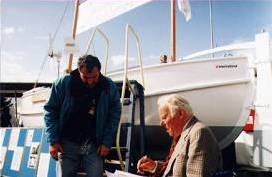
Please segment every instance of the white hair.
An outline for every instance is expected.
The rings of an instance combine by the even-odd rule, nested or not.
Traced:
[[[176,116],[178,110],[183,109],[187,114],[190,119],[193,115],[193,112],[191,107],[188,101],[180,96],[181,95],[176,94],[172,94],[172,95],[161,96],[158,100],[158,104],[159,108],[168,108],[170,112],[170,115],[172,118]]]

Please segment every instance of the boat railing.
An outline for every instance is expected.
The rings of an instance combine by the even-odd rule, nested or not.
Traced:
[[[90,48],[93,43],[94,37],[97,32],[105,39],[106,45],[105,57],[104,62],[105,60],[104,75],[108,74],[107,73],[108,59],[109,43],[109,39],[103,31],[98,28],[95,28],[93,32],[89,41],[88,42],[85,54],[87,54],[89,52]]]
[[[127,24],[126,26],[125,43],[125,54],[123,78],[123,83],[121,97],[121,103],[123,103],[125,94],[125,89],[128,79],[127,75],[128,67],[128,36],[130,31],[132,33],[136,40],[137,47],[138,59],[140,67],[140,71],[142,80],[142,86],[145,87],[144,79],[143,68],[141,52],[140,44],[140,40],[139,36],[132,27],[131,25]]]
[[[126,27],[125,44],[125,54],[124,71],[124,78],[123,82],[125,79],[126,76],[127,78],[128,64],[128,36],[130,31],[131,33],[135,38],[137,47],[138,60],[140,69],[141,78],[142,82],[143,83],[141,83],[144,88],[145,86],[143,70],[142,58],[141,51],[140,42],[140,38],[139,36],[132,27],[131,25],[127,24]]]
[[[126,25],[125,42],[125,53],[123,78],[123,82],[121,94],[121,104],[122,106],[121,111],[121,115],[122,115],[124,110],[123,105],[124,107],[125,97],[126,86],[127,84],[131,91],[134,91],[131,89],[131,85],[128,79],[127,73],[128,69],[128,41],[129,31],[135,37],[136,41],[138,57],[138,59],[140,67],[140,71],[142,79],[142,85],[144,88],[144,80],[143,69],[141,51],[140,44],[140,40],[139,36],[132,27],[128,24]],[[121,154],[120,145],[120,135],[121,125],[121,121],[120,121],[117,132],[116,140],[117,152],[119,160],[121,165],[121,169],[124,170],[124,166]]]
[[[233,44],[221,47],[218,47],[211,49],[198,52],[192,54],[181,58],[186,60],[188,59],[192,59],[201,57],[209,55],[211,55],[222,52],[238,50],[242,50],[255,49],[256,47],[256,43],[254,42],[247,42],[245,43]]]

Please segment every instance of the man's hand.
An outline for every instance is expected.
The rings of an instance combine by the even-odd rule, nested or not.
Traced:
[[[103,144],[99,146],[97,150],[97,154],[103,157],[105,157],[109,154],[110,150],[110,148],[105,145],[103,145]]]
[[[64,153],[64,152],[60,144],[59,143],[55,143],[55,144],[49,146],[49,150],[51,157],[57,161],[58,159],[58,152]]]
[[[154,173],[156,166],[156,162],[146,156],[144,156],[138,161],[137,166],[138,173],[143,174],[144,174],[144,172]]]

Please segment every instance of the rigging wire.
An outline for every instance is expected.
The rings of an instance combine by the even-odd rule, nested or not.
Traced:
[[[93,48],[93,52],[94,56],[96,56],[95,47],[95,43],[93,43],[93,47],[91,48]]]
[[[68,8],[68,6],[70,2],[71,1],[67,1],[62,15],[60,19],[56,29],[54,33],[53,37],[49,44],[49,48],[51,45],[52,47],[55,40],[57,34],[60,28],[62,23],[63,23],[64,18]],[[37,85],[41,75],[42,71],[44,71],[45,66],[49,53],[48,55],[48,51],[47,51],[43,59],[43,61],[39,70],[39,71],[36,81],[35,79],[34,87],[34,89]],[[53,53],[52,54],[53,56]]]

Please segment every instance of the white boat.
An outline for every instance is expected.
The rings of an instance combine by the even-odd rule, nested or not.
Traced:
[[[160,123],[158,112],[157,101],[158,97],[164,95],[176,93],[181,95],[187,99],[192,106],[196,116],[208,125],[214,127],[220,127],[221,132],[228,131],[224,133],[227,137],[223,136],[219,138],[221,147],[223,148],[233,141],[233,138],[238,136],[248,117],[254,98],[254,80],[255,80],[253,68],[251,68],[247,57],[229,57],[225,58],[203,59],[181,61],[173,63],[161,64],[152,66],[144,67],[145,89],[145,119],[146,125],[159,125]],[[141,81],[139,69],[133,69],[128,71],[128,77],[129,79]],[[115,80],[122,80],[123,72],[110,73],[108,76]],[[240,129],[240,131],[234,130],[233,127]]]
[[[44,123],[43,119],[44,111],[43,107],[45,103],[48,99],[50,91],[50,88],[46,87],[38,87],[23,93],[23,95],[21,98],[20,108],[19,113],[19,117],[21,126],[28,127],[44,127]]]
[[[159,96],[176,93],[181,95],[188,99],[192,106],[197,117],[208,125],[212,127],[218,132],[217,136],[220,143],[221,148],[227,147],[240,133],[248,118],[250,110],[254,103],[255,85],[255,78],[254,69],[248,57],[237,57],[233,56],[231,57],[200,59],[189,59],[171,63],[163,63],[155,65],[147,66],[143,68],[145,81],[145,122],[147,126],[158,126],[160,124],[157,107],[157,100]],[[31,127],[41,127],[44,125],[42,120],[43,112],[43,107],[49,93],[49,88],[37,88],[24,93],[22,99],[22,105],[20,115],[24,126]],[[128,78],[134,80],[141,82],[139,68],[128,70]],[[120,81],[123,77],[123,71],[113,72],[108,74],[113,80]],[[125,109],[122,120],[125,122],[128,115]]]
[[[181,95],[187,99],[192,106],[196,116],[203,122],[212,127],[219,142],[221,149],[225,148],[237,138],[241,132],[248,119],[251,109],[255,107],[256,97],[256,88],[258,83],[258,79],[255,73],[262,74],[258,69],[256,62],[263,58],[259,51],[264,48],[269,50],[269,35],[270,34],[266,33],[256,35],[256,41],[248,43],[228,46],[216,48],[196,53],[183,58],[183,60],[169,63],[164,63],[120,71],[108,73],[107,75],[117,82],[124,79],[124,73],[127,73],[127,78],[131,80],[136,80],[142,84],[141,71],[144,77],[145,99],[145,122],[147,126],[159,126],[159,120],[157,106],[157,100],[159,96],[176,93]],[[25,93],[22,98],[22,104],[27,106],[22,106],[21,111],[21,116],[24,126],[29,127],[43,127],[43,112],[42,107],[46,100],[46,96],[49,92],[49,88],[42,90],[33,90]],[[204,57],[219,52],[223,52],[235,51],[236,55],[225,57]],[[250,49],[253,53],[251,57],[244,55],[240,55],[239,50]],[[122,121],[126,122],[128,115],[127,109],[122,116]],[[271,62],[266,65],[271,67]],[[271,58],[268,54],[267,59]],[[268,147],[271,151],[272,147]],[[272,166],[271,162],[268,166]],[[33,103],[33,96],[35,98]]]

